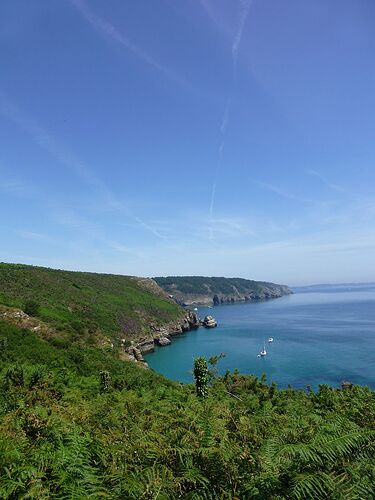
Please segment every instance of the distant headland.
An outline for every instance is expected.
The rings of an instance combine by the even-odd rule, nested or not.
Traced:
[[[156,277],[152,279],[172,298],[179,304],[184,306],[201,305],[216,305],[228,303],[263,300],[279,297],[293,293],[291,289],[287,286],[269,282],[257,281],[240,278],[210,277],[195,276],[170,276],[166,277]]]

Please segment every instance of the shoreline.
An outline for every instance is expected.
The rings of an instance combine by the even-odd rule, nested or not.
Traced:
[[[173,343],[173,338],[197,329],[201,327],[206,328],[211,328],[204,325],[201,318],[199,318],[196,311],[189,308],[192,306],[181,306],[187,313],[180,321],[158,327],[151,325],[151,329],[156,335],[143,336],[139,339],[132,340],[130,346],[124,346],[124,351],[127,355],[127,361],[139,362],[148,368],[148,365],[143,355],[154,352],[156,347],[166,347]],[[250,300],[242,300],[232,301],[215,304],[211,302],[212,305],[202,304],[196,304],[198,307],[213,310],[222,306],[245,305],[269,302],[292,295],[288,293],[278,297],[262,298]]]

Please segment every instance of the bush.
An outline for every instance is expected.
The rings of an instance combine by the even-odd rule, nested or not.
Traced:
[[[24,312],[30,316],[38,316],[38,315],[40,311],[40,307],[39,303],[33,300],[27,300],[24,306]]]
[[[206,359],[203,357],[199,357],[195,359],[194,366],[194,375],[196,386],[196,393],[198,397],[206,398],[208,394],[208,388],[207,390],[208,382],[208,378],[209,372]]]

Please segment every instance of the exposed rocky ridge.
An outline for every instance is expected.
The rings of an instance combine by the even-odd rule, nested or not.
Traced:
[[[280,297],[292,293],[288,286],[267,282],[262,282],[237,278],[205,277],[196,276],[188,277],[157,277],[153,280],[167,293],[169,297],[174,299],[178,304],[186,306],[199,305],[216,305],[226,303],[263,300]]]
[[[38,333],[46,337],[50,337],[55,333],[53,329],[39,319],[30,316],[20,309],[0,305],[0,319],[12,324],[20,328],[30,330]]]
[[[131,342],[130,346],[126,346],[125,339],[123,341],[123,347],[125,352],[128,356],[127,359],[135,362],[139,362],[146,366],[148,366],[143,357],[143,354],[154,351],[156,345],[165,346],[169,345],[171,342],[171,337],[185,332],[199,328],[200,322],[195,312],[187,310],[181,320],[172,322],[162,326],[158,326],[154,324],[150,324],[150,334],[139,339]]]
[[[139,277],[131,277],[131,279],[135,281],[137,285],[154,294],[155,295],[159,296],[169,301],[173,301],[172,300],[169,295],[163,288],[159,286],[155,280],[151,278]]]
[[[0,304],[0,319],[22,329],[29,330],[37,334],[41,339],[48,340],[54,337],[62,338],[64,334],[47,324],[39,318],[28,315],[22,310],[18,308],[10,307]],[[110,338],[97,333],[93,339],[93,344],[100,348],[107,347],[113,348],[114,345]]]

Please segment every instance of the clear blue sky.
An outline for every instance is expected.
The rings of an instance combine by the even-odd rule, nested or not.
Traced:
[[[1,260],[69,269],[152,276],[190,274],[245,277],[294,284],[354,281],[375,281],[374,261],[375,249],[375,1],[369,0],[2,0],[0,6],[0,192]]]

